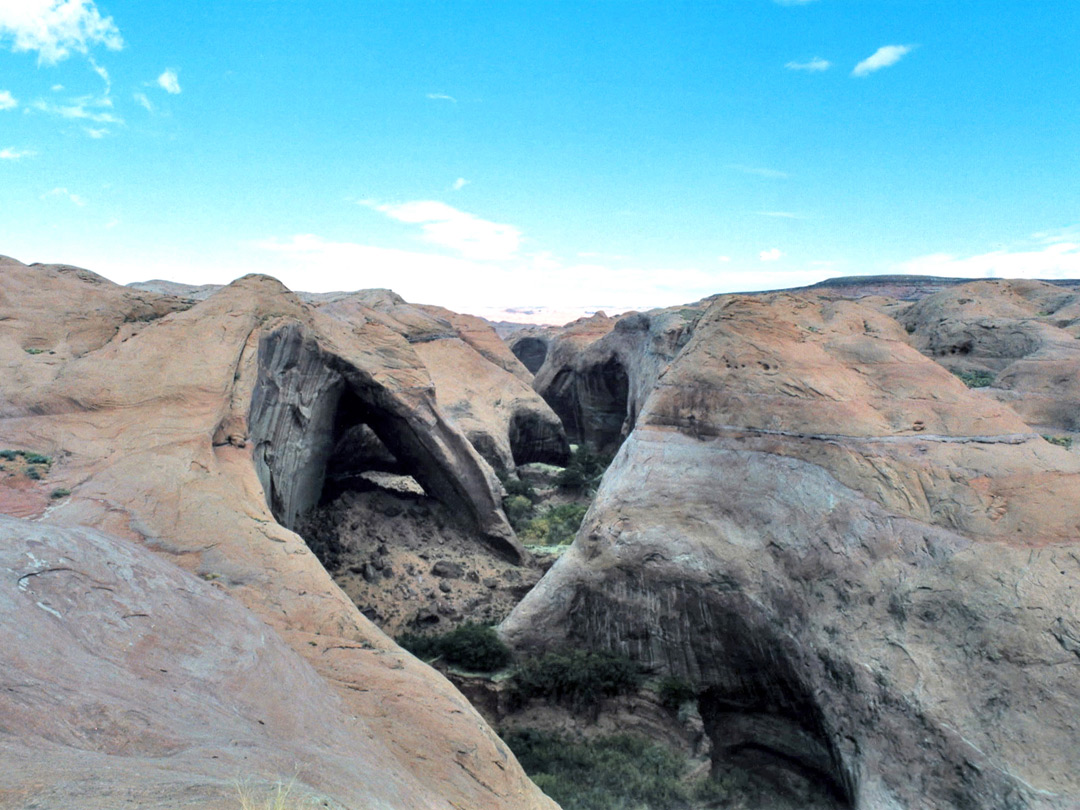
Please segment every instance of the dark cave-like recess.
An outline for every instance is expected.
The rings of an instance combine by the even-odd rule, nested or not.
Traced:
[[[542,366],[547,357],[548,347],[547,342],[539,338],[531,337],[524,337],[514,342],[511,347],[511,351],[531,373],[536,374]]]

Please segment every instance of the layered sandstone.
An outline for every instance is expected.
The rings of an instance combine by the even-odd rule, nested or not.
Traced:
[[[238,621],[245,631],[261,620],[276,659],[265,677],[307,662],[290,698],[318,718],[330,711],[366,721],[338,737],[337,752],[348,752],[356,735],[370,742],[356,753],[357,780],[311,783],[344,806],[366,791],[363,774],[383,768],[390,792],[402,786],[399,799],[385,799],[384,807],[550,807],[468,703],[442,678],[400,651],[363,616],[330,578],[301,538],[283,526],[317,498],[335,447],[320,430],[327,425],[342,435],[365,424],[432,497],[443,503],[484,548],[512,562],[523,554],[500,509],[498,487],[490,468],[439,406],[430,375],[406,337],[390,328],[373,309],[346,320],[307,305],[271,278],[246,277],[198,302],[127,290],[84,271],[4,261],[0,335],[1,446],[47,453],[53,461],[46,477],[28,485],[45,493],[69,490],[71,495],[40,499],[39,531],[86,526],[112,536],[93,540],[110,555],[142,547],[207,582],[223,597],[206,609],[208,626]],[[204,771],[192,775],[182,761],[165,757],[145,771],[137,760],[126,773],[133,796],[166,780],[177,797],[204,789]],[[33,766],[16,749],[8,749],[4,767],[9,784],[17,770],[44,801],[64,776]],[[257,689],[258,674],[246,669],[235,678],[208,670],[223,711],[240,711],[242,690]],[[99,754],[70,746],[62,761],[72,769],[92,770]],[[114,696],[113,711],[140,712],[141,691]],[[147,613],[166,615],[172,608],[151,591]],[[284,760],[249,758],[255,777]],[[133,660],[125,658],[110,676],[125,682]],[[59,664],[53,676],[60,685],[77,674]],[[75,536],[58,533],[37,538],[61,546]],[[176,733],[181,746],[193,745],[185,725]],[[63,620],[49,632],[79,632]],[[93,681],[86,688],[113,689],[113,681]],[[340,775],[343,759],[325,765]],[[92,572],[93,554],[78,563]],[[210,744],[205,756],[224,756]]]
[[[1080,524],[1080,465],[1074,453],[1046,442],[1007,405],[966,385],[908,345],[906,329],[878,311],[846,301],[778,294],[718,297],[692,326],[687,340],[657,375],[573,545],[501,626],[505,637],[521,649],[571,644],[619,650],[655,670],[688,678],[696,686],[718,773],[742,768],[774,783],[777,806],[794,795],[813,796],[814,806],[865,808],[1067,808],[1080,803],[1080,613],[1077,529]],[[589,356],[618,355],[616,329],[588,345]],[[637,354],[619,356],[624,368],[647,367],[658,361],[641,341]]]

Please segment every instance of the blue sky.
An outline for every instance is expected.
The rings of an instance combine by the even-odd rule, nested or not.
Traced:
[[[971,276],[1080,277],[1080,2],[1061,1],[719,0],[712,2],[400,2],[268,0],[168,3],[147,0],[0,0],[0,252],[23,261],[78,263],[122,283],[159,277],[195,283],[224,282],[248,272],[267,272],[297,290],[392,287],[408,299],[490,316],[506,308],[550,320],[597,308],[616,310],[687,302],[715,292],[795,286],[838,275],[908,272]]]

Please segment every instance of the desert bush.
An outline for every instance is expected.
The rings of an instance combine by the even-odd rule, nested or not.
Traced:
[[[32,480],[41,480],[42,476],[40,470],[36,467],[29,467],[26,472],[26,476]]]
[[[518,531],[523,540],[536,545],[554,546],[568,544],[573,541],[589,508],[588,504],[561,504],[551,508],[526,523]]]
[[[528,499],[532,502],[535,502],[537,496],[534,488],[529,481],[507,475],[500,473],[498,477],[509,497],[520,496]]]
[[[491,672],[507,666],[511,659],[511,651],[499,638],[492,627],[473,623],[466,623],[445,634],[430,634],[404,633],[396,639],[397,643],[417,657],[425,660],[440,657],[448,663],[476,672]]]
[[[4,450],[0,450],[0,458],[11,461],[15,460],[19,454],[16,451],[8,449]]]
[[[527,497],[520,495],[513,495],[503,499],[503,508],[509,522],[516,532],[520,533],[524,531],[534,510],[532,501]]]
[[[527,660],[517,667],[512,678],[510,693],[515,702],[522,704],[538,697],[569,705],[573,709],[598,709],[600,699],[634,691],[641,685],[642,675],[640,667],[629,659],[612,653],[581,650],[568,650],[549,653],[538,658]]]
[[[953,373],[970,388],[978,388],[992,386],[996,375],[989,371],[981,370],[975,370],[973,371],[954,371]]]
[[[556,484],[563,489],[578,492],[593,490],[597,487],[612,458],[595,452],[583,444],[575,448],[567,465],[556,477]]]
[[[662,705],[673,711],[678,709],[683,704],[696,698],[697,694],[694,685],[685,679],[675,676],[667,676],[661,679],[657,687],[657,694]]]
[[[58,499],[66,497],[71,494],[70,490],[66,488],[56,488],[50,494],[51,499]]]
[[[706,779],[695,782],[687,780],[689,764],[684,756],[666,747],[633,735],[617,735],[578,741],[556,733],[527,728],[504,732],[503,739],[513,751],[526,772],[540,788],[566,810],[686,810],[694,805],[694,800],[717,794],[716,786]]]
[[[1062,447],[1066,449],[1070,449],[1073,443],[1073,438],[1068,436],[1059,436],[1043,435],[1044,440],[1054,445]]]

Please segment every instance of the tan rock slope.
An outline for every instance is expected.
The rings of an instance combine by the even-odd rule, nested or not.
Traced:
[[[1045,442],[1009,407],[964,383],[908,345],[905,328],[876,310],[811,295],[719,296],[669,355],[643,340],[632,353],[619,346],[619,326],[560,362],[567,390],[586,388],[578,377],[603,357],[617,357],[628,378],[654,379],[573,546],[501,626],[508,641],[531,650],[568,643],[615,649],[695,684],[718,774],[737,769],[773,784],[773,807],[914,808],[1070,808],[1080,806],[1080,469],[1077,454]],[[634,331],[654,334],[674,316],[668,312],[633,316],[650,324]],[[546,365],[537,375],[538,385],[559,373]]]
[[[1009,404],[1031,424],[1067,431],[1080,430],[1080,330],[1080,294],[1045,282],[996,280],[971,283],[945,290],[920,301],[899,316],[917,348],[951,370],[962,372],[986,372],[994,379],[989,393]]]
[[[501,511],[495,476],[458,427],[440,409],[430,375],[407,339],[372,309],[345,320],[306,305],[271,278],[246,277],[199,302],[129,290],[72,267],[26,266],[9,259],[0,260],[0,446],[46,454],[53,460],[42,480],[22,483],[42,493],[36,527],[24,540],[68,556],[95,543],[106,559],[80,555],[75,569],[110,586],[100,567],[147,549],[209,584],[192,589],[192,615],[206,614],[206,642],[261,620],[270,656],[266,678],[289,669],[296,715],[326,721],[333,758],[297,775],[302,786],[354,808],[358,794],[389,807],[529,808],[553,806],[531,785],[507,750],[449,682],[398,649],[357,611],[298,536],[284,527],[318,498],[336,439],[363,425],[492,552],[512,562],[523,554]],[[242,663],[214,658],[205,688],[217,694],[221,712],[243,717],[206,741],[180,727],[165,749],[112,752],[132,791],[108,807],[143,807],[139,795],[200,796],[221,788],[222,768],[195,768],[173,750],[200,750],[228,761],[229,728],[252,729],[260,702],[244,703],[260,676]],[[64,769],[87,774],[100,762],[100,751],[63,740],[62,768],[44,769],[34,741],[6,729],[3,755],[6,784],[22,785],[42,807],[70,808]],[[157,728],[157,691],[117,690],[116,683],[141,683],[137,655],[110,660],[111,638],[87,673],[103,672],[114,680],[87,680],[85,690],[109,690],[104,712],[137,725],[140,712]],[[255,779],[277,770],[294,752],[321,751],[286,714],[273,739],[258,737],[247,763]],[[41,674],[54,661],[55,695],[80,676],[57,660],[53,646],[17,644],[17,630],[6,624],[4,647],[28,656],[15,667]],[[41,602],[62,615],[40,632],[83,634],[86,613],[75,599],[70,619],[48,599]],[[359,737],[354,782],[343,776],[347,752]],[[124,599],[156,599],[160,589],[136,589]],[[158,617],[173,612],[167,599],[144,611]],[[368,791],[368,775],[382,771],[386,785]],[[61,532],[63,527],[91,527],[108,536]],[[64,734],[39,717],[43,736]],[[130,564],[155,570],[142,554]],[[323,715],[342,709],[342,725]],[[23,534],[4,524],[12,543]]]

